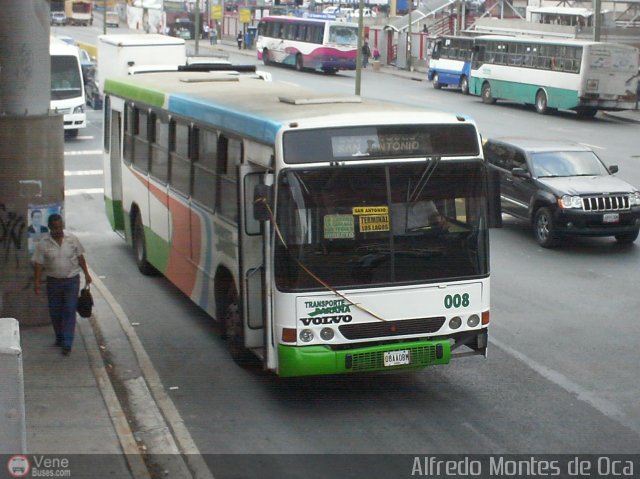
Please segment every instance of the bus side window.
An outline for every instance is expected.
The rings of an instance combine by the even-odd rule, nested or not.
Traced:
[[[193,171],[193,196],[194,200],[211,210],[215,212],[217,190],[216,171],[216,167],[218,160],[218,134],[214,131],[202,129],[197,131],[197,156],[194,160]]]
[[[221,215],[237,223],[238,221],[237,197],[238,191],[238,169],[241,163],[242,157],[242,144],[241,140],[220,135],[218,142],[218,188],[217,209]]]
[[[187,125],[173,121],[172,120],[170,130],[170,160],[171,164],[170,169],[171,173],[170,182],[171,186],[178,192],[187,197],[191,195],[191,174],[192,176],[191,162],[189,156],[189,130]]]
[[[168,158],[169,152],[169,124],[166,116],[153,113],[152,116],[153,126],[150,137],[151,158],[150,161],[150,174],[159,181],[166,184],[168,180],[169,168]]]
[[[136,114],[135,110],[131,104],[126,104],[124,119],[125,122],[124,127],[123,150],[123,159],[126,165],[130,165],[133,160],[133,145],[135,132],[134,127],[136,121]]]
[[[149,146],[149,138],[148,134],[149,130],[149,116],[148,111],[137,108],[135,108],[135,121],[133,125],[134,130],[133,153],[133,162],[134,166],[146,174],[149,169],[149,159],[150,155]]]

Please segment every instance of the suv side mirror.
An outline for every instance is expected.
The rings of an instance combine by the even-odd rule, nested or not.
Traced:
[[[608,171],[612,174],[616,173],[620,170],[619,169],[618,165],[611,165],[608,167]]]
[[[511,171],[514,176],[521,178],[530,178],[530,173],[526,170],[522,168],[513,168]]]

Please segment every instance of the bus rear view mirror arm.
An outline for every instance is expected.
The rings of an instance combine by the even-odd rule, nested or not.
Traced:
[[[253,216],[256,221],[266,221],[270,220],[269,207],[271,203],[271,193],[272,189],[271,186],[263,184],[257,184],[254,190]]]

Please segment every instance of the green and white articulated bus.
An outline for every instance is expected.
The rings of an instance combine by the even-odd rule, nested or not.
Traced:
[[[487,170],[476,125],[469,118],[347,96],[329,96],[292,85],[219,72],[178,72],[108,79],[105,84],[105,199],[109,219],[133,247],[142,273],[160,272],[220,323],[232,357],[239,363],[257,355],[265,369],[284,377],[394,370],[448,363],[456,355],[486,355],[490,312]]]
[[[537,112],[544,114],[556,109],[574,110],[581,116],[592,117],[600,110],[618,111],[635,108],[638,77],[638,49],[627,45],[579,40],[556,40],[526,37],[482,36],[474,38],[474,51],[471,71],[470,92],[475,95],[480,95],[485,103],[494,103],[498,100],[506,100],[534,105]]]

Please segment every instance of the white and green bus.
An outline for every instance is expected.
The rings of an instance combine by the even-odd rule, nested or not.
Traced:
[[[132,244],[139,269],[146,274],[157,270],[220,323],[232,357],[239,362],[258,357],[265,369],[284,377],[409,369],[447,363],[458,355],[486,355],[490,312],[487,170],[476,125],[469,118],[347,96],[329,96],[293,85],[222,73],[180,72],[107,79],[105,86],[105,202],[110,223]]]
[[[556,40],[525,37],[483,36],[474,38],[474,52],[471,72],[470,93],[480,95],[485,103],[494,103],[499,99],[534,105],[537,112],[544,114],[555,109],[573,110],[582,116],[592,117],[600,110],[618,111],[635,108],[638,77],[638,49],[625,45],[579,40]]]

